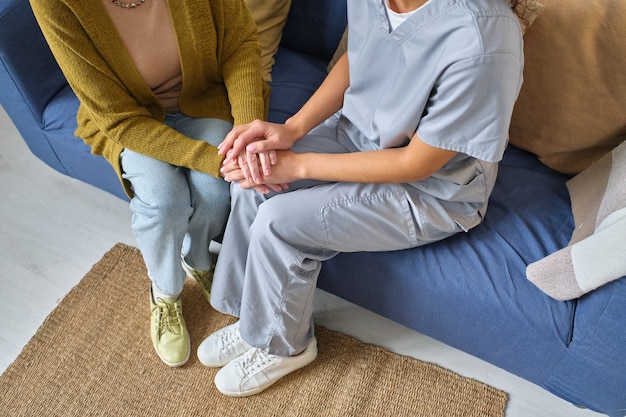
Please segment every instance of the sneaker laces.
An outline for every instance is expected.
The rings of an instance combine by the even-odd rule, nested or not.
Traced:
[[[237,325],[228,331],[223,332],[219,334],[219,341],[221,350],[225,351],[231,348],[239,343],[243,340],[239,331],[239,326]]]
[[[263,369],[274,361],[277,356],[270,354],[268,348],[252,348],[238,359],[238,364],[244,378],[254,374]]]
[[[157,318],[156,323],[158,334],[162,335],[168,332],[178,335],[182,334],[182,325],[183,321],[182,308],[180,303],[174,303],[170,304],[160,297],[156,300],[158,304],[153,308],[157,309]]]

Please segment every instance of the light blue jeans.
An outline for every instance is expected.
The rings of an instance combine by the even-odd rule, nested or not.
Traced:
[[[130,181],[135,194],[130,203],[132,214],[132,229],[135,235],[151,280],[159,291],[174,296],[182,292],[186,272],[181,268],[181,254],[193,269],[208,270],[212,261],[208,248],[211,240],[222,234],[229,212],[230,200],[228,183],[211,175],[180,167],[125,149],[121,156],[124,178]],[[213,145],[218,145],[232,128],[232,124],[221,119],[193,118],[178,113],[166,115],[165,123],[177,131],[197,140],[203,140]]]

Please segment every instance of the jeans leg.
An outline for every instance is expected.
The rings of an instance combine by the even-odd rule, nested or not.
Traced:
[[[187,179],[190,192],[192,211],[189,221],[187,233],[183,242],[182,253],[188,265],[197,270],[206,270],[211,266],[212,260],[208,250],[210,241],[222,234],[229,214],[230,207],[229,184],[223,179],[195,171],[187,170]],[[232,128],[232,124],[221,119],[193,118],[183,116],[178,119],[174,127],[178,131],[192,138],[205,141],[215,146],[219,144]]]
[[[185,275],[180,263],[181,252],[192,267],[202,270],[210,267],[209,241],[222,233],[229,211],[229,195],[228,184],[221,179],[205,174],[169,164],[126,149],[121,156],[124,177],[131,182],[135,195],[130,204],[133,213],[132,227],[152,281],[161,292],[174,295],[182,292]],[[232,127],[230,123],[217,119],[197,119],[178,114],[167,116],[165,124],[194,139],[206,141],[214,145],[219,144]]]
[[[121,156],[125,178],[131,182],[135,195],[131,201],[132,220],[131,225],[147,268],[149,277],[160,291],[167,294],[177,295],[182,291],[185,275],[180,264],[180,251],[192,210],[188,185],[184,169],[172,165],[126,149]]]

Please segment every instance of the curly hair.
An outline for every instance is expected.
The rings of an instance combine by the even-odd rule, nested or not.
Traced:
[[[517,15],[521,20],[525,20],[526,15],[526,11],[533,11],[536,6],[535,0],[510,0],[511,7]]]

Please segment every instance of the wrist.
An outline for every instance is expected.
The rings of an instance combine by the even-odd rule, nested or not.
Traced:
[[[284,125],[288,128],[292,135],[290,135],[293,139],[293,143],[297,142],[300,139],[310,130],[306,128],[304,122],[303,124],[296,114],[285,121]]]
[[[304,180],[315,179],[313,169],[314,164],[311,159],[315,157],[315,154],[311,153],[302,153],[300,154],[294,154],[296,158],[296,163],[294,172],[296,173],[297,180]]]

